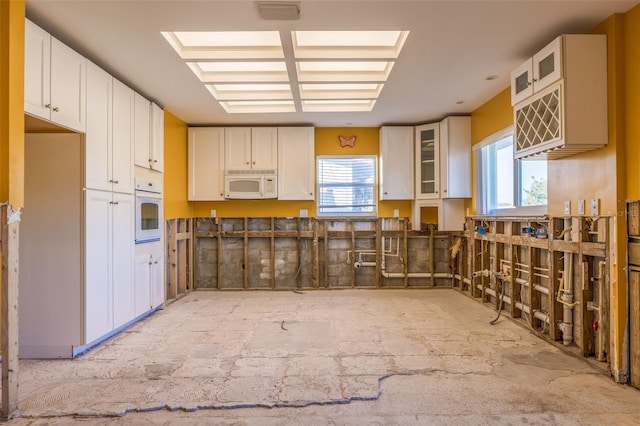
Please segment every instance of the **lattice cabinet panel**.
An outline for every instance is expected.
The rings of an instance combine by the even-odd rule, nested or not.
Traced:
[[[552,143],[561,140],[562,136],[561,128],[562,118],[561,85],[558,85],[551,91],[536,99],[531,102],[520,106],[520,108],[515,110],[515,138],[516,144],[515,148],[516,158],[526,157],[530,152],[538,153],[545,149],[543,145],[550,145],[547,149],[554,149]]]

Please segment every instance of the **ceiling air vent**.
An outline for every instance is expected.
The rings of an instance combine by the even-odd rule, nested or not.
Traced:
[[[300,16],[300,2],[256,2],[259,16],[263,19],[268,20],[298,20]]]

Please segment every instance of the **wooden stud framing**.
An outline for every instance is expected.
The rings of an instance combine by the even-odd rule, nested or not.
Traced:
[[[19,364],[18,360],[19,340],[18,318],[19,264],[19,238],[20,212],[13,212],[11,205],[4,203],[0,209],[0,243],[1,251],[0,255],[2,270],[1,278],[2,316],[2,335],[1,339],[2,347],[2,414],[4,418],[11,418],[18,412],[19,406],[18,380]]]
[[[409,285],[408,276],[408,233],[409,223],[407,217],[402,221],[403,225],[403,262],[402,267],[403,265],[404,281],[404,286],[406,289]]]

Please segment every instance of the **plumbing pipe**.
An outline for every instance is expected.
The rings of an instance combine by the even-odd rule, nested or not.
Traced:
[[[415,273],[417,272],[409,273],[405,273],[407,274],[401,272],[395,273],[386,272],[385,270],[381,270],[381,275],[386,278],[404,278],[406,274],[407,278],[429,278],[433,276],[435,278],[452,278],[452,275],[448,273],[437,273],[423,272]]]
[[[459,274],[455,274],[454,277],[456,279],[461,280],[465,283],[468,284],[472,284],[472,280],[466,277],[463,277]]]
[[[546,314],[543,312],[539,310],[534,309],[533,312],[533,316],[538,319],[547,323],[549,323],[550,322],[548,314]],[[529,306],[519,302],[516,302],[515,305],[516,308],[528,314],[532,313],[529,307]]]
[[[564,258],[564,269],[560,283],[561,285],[561,290],[558,294],[557,300],[563,304],[563,320],[559,327],[563,335],[563,345],[567,346],[571,344],[573,340],[573,269],[573,254],[566,252]],[[565,229],[571,226],[571,219],[564,219],[564,227]],[[564,235],[564,241],[571,241],[571,235],[569,232]]]
[[[534,285],[534,290],[538,290],[537,291],[546,295],[549,295],[549,289],[541,285],[537,284]]]
[[[597,333],[596,352],[596,359],[599,361],[605,361],[606,359],[604,346],[605,340],[604,325],[606,321],[604,314],[603,304],[604,304],[604,280],[606,264],[605,260],[599,262],[598,285],[598,317],[599,325]]]
[[[500,298],[499,297],[501,296],[497,296],[497,292],[494,290],[490,288],[485,288],[485,293],[489,294],[491,296]],[[512,299],[508,296],[504,295],[502,297],[504,303],[509,304],[511,304]]]

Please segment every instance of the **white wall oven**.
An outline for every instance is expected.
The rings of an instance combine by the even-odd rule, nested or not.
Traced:
[[[135,185],[135,197],[136,201],[135,214],[135,244],[157,241],[161,240],[163,229],[162,188],[162,184],[160,180],[146,179],[136,179]]]

